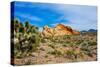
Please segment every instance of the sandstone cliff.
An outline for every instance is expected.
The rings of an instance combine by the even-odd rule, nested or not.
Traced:
[[[69,35],[79,35],[81,33],[77,31],[72,29],[70,26],[66,26],[62,24],[58,24],[57,26],[53,28],[49,28],[48,26],[44,26],[42,33],[43,36],[56,36]]]

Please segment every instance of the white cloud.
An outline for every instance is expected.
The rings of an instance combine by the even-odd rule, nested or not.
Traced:
[[[59,20],[65,19],[69,21],[67,22],[62,22],[63,24],[68,25],[78,30],[85,30],[93,28],[91,29],[97,29],[97,7],[93,6],[89,6],[77,5],[57,5],[55,9],[54,7],[53,10],[54,10],[58,13],[62,15],[63,16],[59,17],[58,21]]]

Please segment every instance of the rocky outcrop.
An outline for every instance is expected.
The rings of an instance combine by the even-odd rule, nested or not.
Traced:
[[[79,35],[81,33],[77,31],[72,29],[70,26],[66,26],[62,24],[58,24],[56,27],[52,28],[48,27],[49,26],[44,26],[42,33],[42,35],[47,37],[50,36],[56,36],[69,35]]]

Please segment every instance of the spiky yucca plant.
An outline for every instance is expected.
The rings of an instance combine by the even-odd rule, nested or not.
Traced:
[[[39,34],[38,27],[36,27],[32,25],[31,26],[27,20],[25,23],[20,22],[18,19],[13,19],[15,20],[11,22],[14,23],[14,31],[17,33],[14,33],[14,38],[12,37],[12,42],[13,44],[11,45],[14,45],[14,54],[16,58],[23,58],[21,57],[27,56],[38,49],[36,48],[38,47],[40,42],[40,38]],[[19,41],[15,43],[14,44],[14,39],[16,39],[15,41],[17,40]]]

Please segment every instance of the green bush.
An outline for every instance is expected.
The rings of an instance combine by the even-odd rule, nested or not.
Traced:
[[[16,58],[20,58],[30,55],[30,53],[36,51],[37,49],[38,46],[39,48],[39,44],[41,40],[38,29],[39,28],[31,25],[30,25],[28,21],[24,22],[26,23],[22,23],[17,19],[16,19],[13,21],[11,22],[14,23],[14,27],[16,27],[13,29],[18,31],[15,31],[14,36],[14,38],[12,36],[12,42],[13,44],[11,45],[14,45],[14,55]],[[19,42],[18,43],[14,43],[14,39],[15,38],[18,39]]]
[[[60,51],[56,50],[55,50],[51,52],[48,52],[48,54],[51,54],[57,56],[62,56],[63,55]]]
[[[77,59],[77,55],[79,55],[73,50],[67,50],[69,51],[65,51],[67,52],[65,53],[67,58],[72,59]]]

